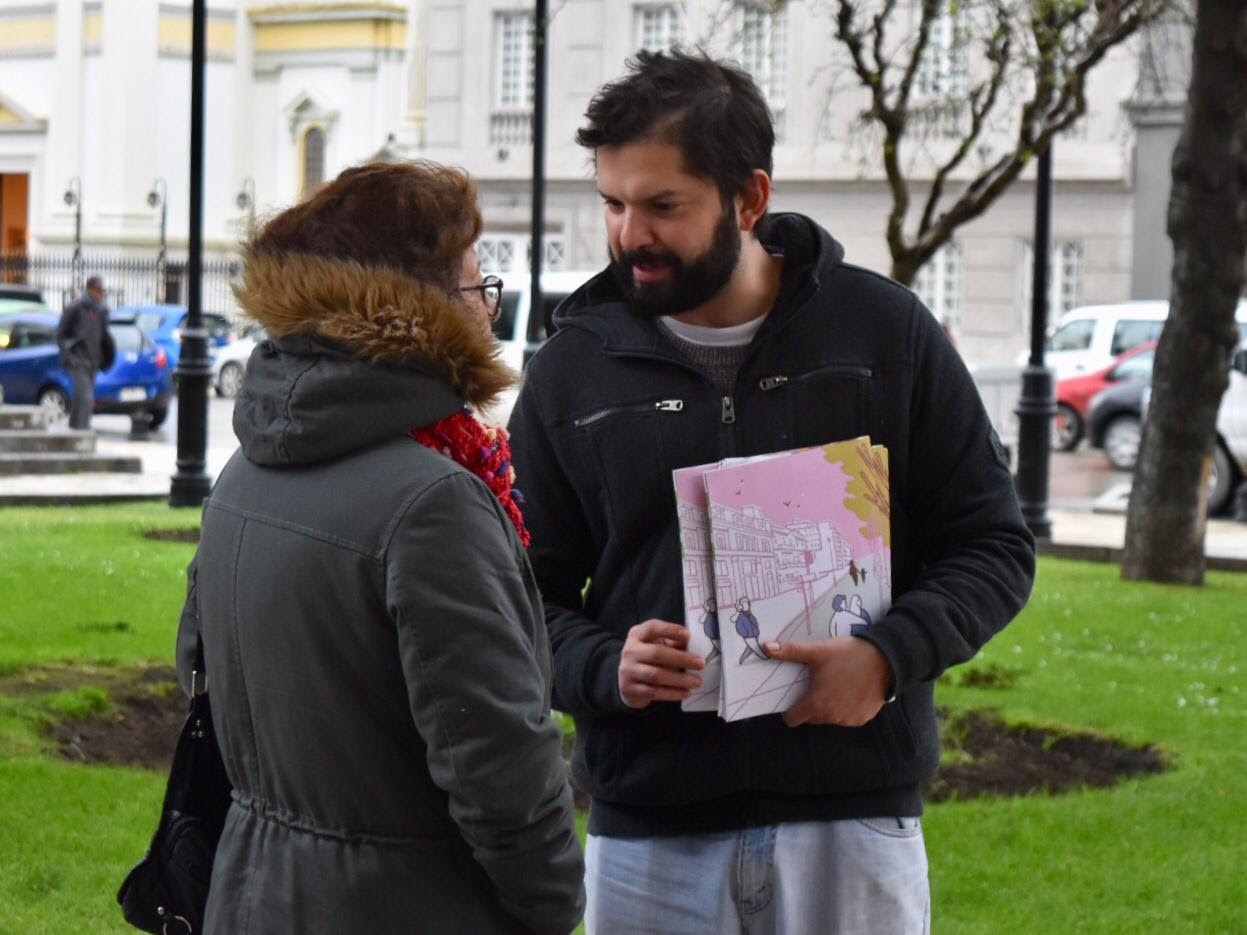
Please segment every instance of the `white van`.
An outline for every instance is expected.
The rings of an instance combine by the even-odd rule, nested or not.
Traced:
[[[1107,367],[1122,353],[1140,344],[1159,338],[1169,311],[1169,302],[1159,300],[1139,300],[1109,305],[1089,306],[1074,309],[1062,316],[1050,332],[1045,353],[1045,364],[1054,370],[1056,380],[1093,372]],[[1236,315],[1241,331],[1247,332],[1247,299],[1239,302]],[[1025,364],[1029,356],[1028,351],[1018,356],[1018,363]]]
[[[515,370],[521,372],[552,331],[552,316],[555,309],[564,299],[599,272],[600,270],[543,272],[541,278],[543,297],[541,314],[534,315],[531,308],[530,275],[527,270],[512,270],[503,274],[504,286],[501,315],[492,328],[503,348],[502,359]],[[518,390],[511,390],[482,416],[491,423],[506,424]]]
[[[504,349],[503,360],[520,371],[549,335],[552,329],[551,318],[556,307],[581,285],[597,274],[600,270],[543,272],[541,278],[543,297],[542,315],[533,315],[530,306],[530,275],[527,270],[513,270],[504,275],[504,288],[501,314],[493,329]]]

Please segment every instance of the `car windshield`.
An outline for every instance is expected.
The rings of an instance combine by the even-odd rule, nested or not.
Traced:
[[[114,322],[110,324],[109,330],[118,351],[139,351],[142,346],[142,338],[139,330],[134,323],[118,323]]]
[[[162,319],[161,313],[155,312],[140,312],[135,315],[135,322],[140,329],[149,332],[156,330],[160,327]]]
[[[1113,379],[1120,380],[1150,380],[1154,364],[1155,350],[1149,350],[1137,354],[1120,363],[1113,371]]]
[[[1094,321],[1087,319],[1077,319],[1066,323],[1059,327],[1049,340],[1048,349],[1054,351],[1068,351],[1085,350],[1090,347],[1094,329]]]

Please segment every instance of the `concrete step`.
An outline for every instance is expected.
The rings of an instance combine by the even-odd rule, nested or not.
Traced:
[[[0,430],[16,429],[43,429],[46,425],[46,415],[40,406],[0,405]]]
[[[96,434],[91,431],[76,431],[72,430],[54,431],[28,429],[24,430],[0,429],[0,453],[61,452],[91,454],[96,451]]]
[[[132,473],[137,474],[142,472],[141,458],[121,456],[106,456],[91,454],[44,452],[0,453],[0,476],[9,476],[31,474],[38,475],[76,473]]]

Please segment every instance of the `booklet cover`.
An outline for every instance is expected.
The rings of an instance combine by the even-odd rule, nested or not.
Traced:
[[[704,472],[718,468],[718,463],[678,469],[673,472],[683,566],[685,625],[690,631],[689,650],[702,656],[707,662],[701,673],[702,686],[681,704],[685,711],[718,711],[720,706],[720,682],[721,658],[718,614],[715,595]]]
[[[767,657],[764,645],[769,640],[807,642],[849,635],[873,624],[891,605],[889,493],[886,449],[862,438],[722,466],[684,469],[691,474],[700,470],[705,486],[707,523],[696,515],[696,498],[688,477],[676,481],[688,496],[681,504],[681,533],[691,530],[685,554],[685,592],[692,651],[713,655],[719,673],[719,700],[710,705],[710,679],[704,679],[702,690],[684,705],[688,710],[717,710],[728,721],[787,710],[803,692],[809,673],[804,665],[774,662]],[[707,537],[713,590],[705,585]],[[697,587],[690,587],[690,570],[695,572]],[[709,600],[713,600],[714,620],[709,619]]]

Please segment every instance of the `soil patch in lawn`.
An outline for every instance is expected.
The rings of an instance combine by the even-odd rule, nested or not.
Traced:
[[[199,543],[200,531],[198,527],[193,528],[179,528],[151,529],[143,531],[143,537],[150,540],[185,543]]]
[[[1106,787],[1130,777],[1162,772],[1167,766],[1160,752],[1151,745],[1133,746],[1103,735],[1007,724],[987,709],[953,713],[939,712],[946,761],[924,792],[928,802],[984,797],[1060,793],[1086,787]],[[40,678],[0,679],[0,691],[53,691],[90,685],[106,690],[112,702],[106,712],[58,719],[47,728],[63,757],[79,762],[121,764],[166,771],[187,710],[187,701],[176,685],[175,672],[166,666],[136,671],[97,671],[75,674],[75,670],[44,671]]]
[[[1087,787],[1106,787],[1131,777],[1162,772],[1167,766],[1161,754],[1153,745],[1132,746],[1102,735],[1005,724],[996,714],[987,710],[972,710],[951,715],[940,712],[945,761],[923,795],[930,802],[986,796],[1020,796],[1034,794],[1055,794]]]

